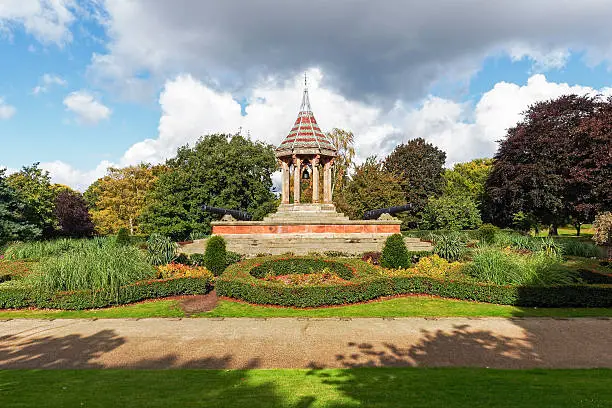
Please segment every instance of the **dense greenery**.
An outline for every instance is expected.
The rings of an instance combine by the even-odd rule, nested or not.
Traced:
[[[354,275],[351,267],[346,265],[341,262],[337,261],[313,258],[288,258],[284,259],[276,259],[265,261],[255,267],[251,268],[249,272],[251,276],[261,279],[270,276],[276,276],[294,274],[311,274],[320,272],[326,270],[337,275],[341,278],[347,280],[353,279]]]
[[[228,264],[226,245],[225,240],[219,236],[214,236],[208,239],[204,256],[204,266],[216,276],[219,276],[225,269]]]
[[[93,235],[94,231],[94,225],[86,202],[80,193],[68,189],[64,189],[57,194],[55,200],[53,213],[57,220],[60,235],[75,237],[88,237]]]
[[[353,219],[360,219],[366,211],[379,208],[385,208],[405,204],[401,185],[398,177],[384,170],[381,163],[377,161],[375,157],[370,157],[362,164],[356,167],[353,175],[342,191],[337,195],[335,199],[338,209]]]
[[[25,210],[26,204],[12,187],[8,184],[4,175],[6,170],[0,168],[0,248],[7,243],[13,240],[24,240],[37,238],[41,233],[41,229],[32,223],[27,219]]]
[[[434,246],[434,253],[444,259],[451,261],[456,261],[462,256],[466,248],[464,236],[457,233],[452,232],[445,234],[430,234],[430,238]]]
[[[150,262],[154,265],[164,265],[174,261],[178,256],[177,250],[179,246],[169,238],[159,234],[151,234],[147,241],[147,249]]]
[[[500,407],[531,408],[535,406],[562,408],[591,407],[604,407],[612,405],[612,395],[609,384],[612,380],[612,370],[603,369],[591,370],[501,370],[486,368],[391,368],[370,367],[349,369],[203,370],[7,370],[0,373],[0,381],[3,385],[3,400],[6,406],[89,407],[129,406],[134,408],[207,407],[248,407],[252,408],[273,407],[343,408],[352,407],[457,407],[491,408]],[[434,349],[437,338],[426,345]],[[484,347],[474,339],[473,347]]]
[[[410,266],[410,259],[402,234],[393,234],[386,239],[381,256],[380,261],[381,266],[387,268],[406,268]]]
[[[210,233],[210,221],[219,217],[202,210],[202,204],[256,212],[260,206],[268,206],[275,198],[271,191],[272,185],[271,175],[277,167],[273,146],[250,140],[238,135],[215,134],[202,137],[194,146],[184,146],[178,149],[177,155],[166,163],[168,170],[159,176],[152,189],[149,202],[141,217],[141,227],[150,233],[160,233],[176,240],[187,239],[192,231]]]
[[[6,250],[4,255],[7,259],[18,260],[22,259],[38,261],[48,257],[59,256],[69,251],[78,251],[91,244],[87,240],[79,239],[60,238],[46,241],[39,241],[21,242],[10,245]],[[92,242],[100,245],[104,245],[105,238],[94,238]]]
[[[422,220],[420,226],[421,229],[430,230],[436,229],[453,230],[476,229],[482,224],[481,217],[476,201],[467,196],[455,195],[444,195],[440,197],[430,197],[421,214]]]

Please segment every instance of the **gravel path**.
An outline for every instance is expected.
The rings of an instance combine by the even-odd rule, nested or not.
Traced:
[[[20,319],[0,321],[0,368],[298,368],[380,366],[466,366],[508,368],[561,368],[612,367],[612,319],[492,318],[411,318],[295,319],[291,318],[259,319],[246,318],[238,319],[187,319],[72,319],[44,320]]]

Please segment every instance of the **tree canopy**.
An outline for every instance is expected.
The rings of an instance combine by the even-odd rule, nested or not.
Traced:
[[[93,235],[94,231],[94,225],[92,221],[91,216],[88,210],[87,204],[80,193],[69,189],[63,189],[57,195],[55,202],[54,214],[58,222],[61,235],[76,237],[85,237]]]
[[[494,223],[504,226],[511,226],[514,215],[520,212],[532,216],[540,222],[552,226],[551,232],[555,233],[556,226],[571,221],[579,225],[592,220],[596,213],[611,207],[612,199],[610,193],[612,185],[612,125],[611,118],[612,100],[604,101],[597,97],[568,95],[559,98],[534,104],[524,114],[524,119],[508,131],[507,137],[502,141],[496,154],[493,168],[486,184],[487,204],[487,217]]]
[[[10,241],[15,240],[25,240],[37,238],[41,234],[41,230],[35,225],[28,222],[25,213],[25,204],[20,198],[16,191],[9,185],[5,176],[5,170],[0,168],[0,247]]]
[[[234,209],[244,210],[254,213],[261,213],[260,208],[273,208],[274,195],[271,191],[272,185],[271,175],[278,168],[273,146],[250,140],[238,135],[213,134],[202,137],[193,147],[187,145],[179,148],[176,157],[166,161],[168,171],[164,172],[155,183],[150,196],[151,200],[142,215],[142,226],[149,233],[155,232],[170,236],[176,239],[184,239],[192,232],[210,233],[210,221],[219,217],[200,209],[203,204]]]
[[[446,169],[443,174],[445,182],[444,195],[456,197],[461,196],[466,196],[470,198],[478,204],[482,203],[485,190],[485,183],[489,176],[493,163],[493,159],[475,159],[468,162],[455,164],[452,169]]]

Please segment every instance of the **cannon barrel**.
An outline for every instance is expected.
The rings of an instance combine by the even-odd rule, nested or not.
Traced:
[[[228,214],[235,218],[239,220],[248,221],[252,220],[252,215],[247,212],[243,211],[223,208],[219,207],[215,207],[204,204],[201,209],[204,211],[210,212],[215,214],[224,215]]]
[[[396,206],[387,208],[383,208],[366,211],[363,216],[363,219],[366,220],[377,219],[381,215],[387,213],[393,215],[397,213],[409,210],[412,208],[412,204],[405,204],[407,205]]]

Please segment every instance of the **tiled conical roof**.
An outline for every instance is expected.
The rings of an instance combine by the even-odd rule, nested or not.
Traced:
[[[309,102],[308,89],[304,89],[302,102],[299,114],[290,132],[276,150],[278,156],[283,156],[297,153],[312,154],[335,155],[336,150],[329,138],[322,132],[317,123],[314,116]]]

